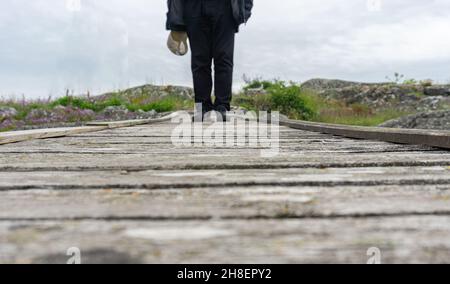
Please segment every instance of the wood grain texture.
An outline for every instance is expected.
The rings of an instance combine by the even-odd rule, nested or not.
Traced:
[[[0,145],[5,144],[13,143],[35,139],[40,139],[60,137],[76,134],[82,133],[86,133],[98,131],[106,129],[106,127],[98,126],[87,126],[85,127],[75,127],[63,128],[43,129],[16,131],[0,133]]]
[[[352,138],[364,139],[415,145],[425,145],[443,148],[450,149],[450,131],[432,130],[410,129],[385,128],[375,127],[348,126],[344,125],[329,124],[290,120],[283,120],[281,124],[289,127],[298,129],[342,136]]]
[[[87,126],[77,127],[56,128],[44,129],[40,129],[17,131],[4,132],[0,133],[0,145],[25,141],[36,139],[43,139],[61,137],[85,133],[89,133],[114,128],[120,128],[140,125],[145,124],[152,124],[170,121],[174,117],[175,117],[179,114],[176,112],[160,118],[154,119],[131,120],[127,121],[103,122],[93,122],[87,123]]]
[[[32,140],[0,146],[0,263],[66,263],[66,249],[76,246],[82,250],[82,263],[367,263],[367,249],[375,246],[382,251],[382,263],[450,263],[450,152],[428,146],[395,144],[384,142],[352,139],[284,127],[280,127],[280,154],[272,158],[261,157],[262,146],[224,147],[201,146],[195,147],[174,147],[170,138],[175,125],[165,122],[155,124],[130,126],[126,128],[109,128],[101,131],[65,135],[59,138]]]
[[[367,252],[369,248],[376,247],[381,249],[381,263],[447,263],[450,246],[450,227],[445,225],[450,223],[449,216],[404,216],[402,217],[381,217],[334,219],[325,218],[319,219],[226,220],[130,221],[44,221],[40,222],[18,221],[10,221],[0,222],[0,241],[1,245],[0,263],[65,263],[68,258],[65,253],[69,247],[78,246],[81,250],[81,263],[263,263],[354,263],[365,264],[368,259]]]

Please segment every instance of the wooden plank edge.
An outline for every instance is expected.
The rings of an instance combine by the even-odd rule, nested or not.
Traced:
[[[8,144],[13,143],[36,139],[54,138],[67,136],[68,135],[79,134],[99,131],[107,129],[107,127],[99,126],[85,126],[83,127],[55,128],[47,129],[40,129],[20,131],[15,131],[0,133],[0,145]]]
[[[181,112],[175,112],[161,118],[151,119],[130,120],[124,121],[101,122],[96,121],[87,123],[86,125],[91,126],[103,126],[111,129],[118,128],[135,126],[147,124],[153,124],[170,121],[175,117],[179,115],[180,115]]]
[[[295,129],[317,132],[351,138],[370,140],[413,145],[424,145],[446,149],[450,149],[450,131],[440,130],[407,129],[390,128],[372,127],[354,126],[331,124],[285,119],[280,119],[280,125],[289,127]]]
[[[118,128],[134,126],[145,124],[154,124],[169,121],[180,114],[176,112],[169,115],[156,119],[135,120],[111,122],[96,122],[88,123],[87,126],[77,127],[56,128],[27,130],[21,131],[13,131],[0,133],[0,145],[1,145],[19,142],[35,139],[41,139],[62,137],[70,135],[100,131],[102,130]]]
[[[355,126],[335,124],[331,124],[288,119],[287,116],[280,114],[280,126],[285,126],[289,128],[334,135],[349,138],[387,142],[411,145],[422,145],[446,149],[450,149],[450,131],[440,130],[412,129],[389,128],[375,127]],[[248,120],[249,118],[244,115],[231,114],[230,117]],[[267,122],[270,123],[270,115]]]

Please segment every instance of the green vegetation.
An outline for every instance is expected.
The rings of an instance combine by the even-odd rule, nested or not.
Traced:
[[[67,107],[72,107],[82,109],[88,109],[95,112],[99,112],[111,106],[124,106],[130,111],[139,111],[137,110],[149,111],[154,110],[158,112],[168,112],[180,109],[186,109],[190,107],[191,103],[186,101],[185,99],[177,96],[170,96],[159,99],[155,99],[150,102],[144,102],[143,100],[130,100],[120,94],[113,94],[104,100],[91,100],[85,97],[66,96],[58,99],[50,104],[51,108],[59,105]],[[145,99],[149,101],[149,96]]]
[[[332,111],[322,111],[315,121],[320,122],[330,123],[337,124],[354,125],[363,126],[376,126],[380,124],[389,120],[398,118],[405,115],[407,115],[410,113],[397,112],[399,111],[389,109],[380,111],[374,113],[369,110],[361,111],[358,106],[353,105],[349,107],[338,108]]]
[[[170,96],[165,98],[159,99],[149,103],[143,104],[131,103],[125,104],[129,111],[136,111],[140,109],[147,112],[148,111],[154,110],[160,113],[173,111],[180,110],[185,110],[190,109],[194,107],[194,102],[188,101],[180,97],[174,96]]]
[[[96,97],[67,95],[55,100],[50,99],[29,101],[25,100],[0,100],[0,107],[9,107],[15,110],[13,117],[0,117],[0,131],[19,129],[25,126],[69,122],[79,123],[90,120],[116,119],[121,119],[104,110],[110,107],[118,107],[129,110],[121,118],[132,119],[139,116],[141,111],[148,112],[152,110],[160,113],[178,110],[193,110],[194,102],[190,97],[190,90],[178,87],[160,87],[148,85],[123,91],[115,92]],[[319,95],[313,91],[304,89],[300,84],[275,80],[248,79],[240,94],[234,96],[232,104],[248,110],[259,111],[277,111],[293,119],[339,124],[370,126],[376,126],[388,120],[411,114],[387,107],[374,109],[366,105],[356,103],[350,104],[325,96]],[[421,98],[425,95],[418,85],[430,86],[434,83],[430,80],[418,81],[412,79],[406,80],[404,75],[396,73],[391,81],[396,84],[401,84],[409,86],[394,86],[396,90],[405,87],[405,94],[412,95]],[[386,88],[392,87],[388,84]]]
[[[250,96],[243,94],[235,96],[233,103],[249,110],[260,111],[278,111],[295,119],[311,120],[314,116],[314,111],[308,103],[308,98],[304,96],[299,85],[292,83],[286,83],[282,81],[260,81],[256,80],[249,83],[244,89],[246,91],[257,89],[263,91]]]
[[[22,120],[33,110],[38,109],[43,110],[47,110],[52,109],[47,101],[30,101],[32,102],[18,101],[11,100],[9,101],[0,101],[0,107],[11,107],[15,109],[16,109],[17,113],[14,117],[14,119],[18,120]]]
[[[153,110],[159,113],[169,112],[177,110],[189,110],[194,108],[194,102],[187,95],[179,92],[184,88],[148,86],[144,86],[124,91],[116,92],[94,97],[87,96],[74,96],[67,93],[66,96],[53,100],[49,98],[45,100],[5,99],[0,99],[0,108],[13,108],[15,114],[8,117],[4,117],[0,116],[0,131],[7,131],[16,129],[20,129],[27,126],[52,125],[56,125],[64,123],[72,123],[79,124],[85,121],[96,120],[123,119],[134,119],[143,115],[140,111],[149,112]],[[104,112],[108,107],[118,107],[129,111],[125,112],[118,109],[113,111]]]
[[[348,105],[336,100],[326,99],[309,90],[303,90],[300,85],[293,83],[286,83],[278,80],[270,81],[265,81],[258,79],[247,82],[243,93],[234,97],[233,104],[249,110],[258,111],[279,111],[284,114],[293,119],[298,119],[328,123],[353,125],[368,126],[376,126],[388,120],[400,117],[408,114],[397,110],[389,109],[375,111],[365,105],[359,104],[352,104]]]
[[[57,106],[72,107],[76,107],[82,109],[89,109],[95,111],[99,111],[98,107],[95,103],[90,101],[86,98],[82,97],[76,97],[67,95],[67,96],[58,99],[49,105],[53,108]]]

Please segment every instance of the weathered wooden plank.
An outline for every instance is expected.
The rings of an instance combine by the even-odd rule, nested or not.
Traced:
[[[139,153],[143,154],[149,152],[157,154],[165,154],[165,152],[172,152],[174,149],[166,144],[161,145],[165,151],[161,151],[155,144],[142,144],[142,147],[137,147],[136,142],[134,147],[130,147],[124,142],[122,148],[116,144],[110,148],[106,146],[107,139],[101,139],[104,143],[99,142],[99,137],[90,137],[91,141],[96,141],[99,146],[96,148],[89,144],[85,146],[85,143],[90,143],[85,140],[81,140],[76,143],[71,142],[67,145],[65,141],[72,141],[77,138],[71,137],[51,142],[46,141],[39,143],[32,141],[26,144],[0,148],[1,153],[13,152],[14,153],[26,152],[31,153],[35,152],[48,153],[62,152],[73,153],[109,153],[124,154]],[[303,143],[289,140],[297,138],[282,136],[281,145],[282,150],[317,152],[325,152],[329,151],[354,153],[357,152],[387,152],[400,151],[423,150],[433,150],[429,148],[417,146],[413,147],[396,145],[388,143],[372,142],[365,142],[355,143],[355,141],[350,139],[339,139],[328,135],[329,141],[325,142],[321,141],[304,141]],[[170,141],[169,137],[171,132],[175,125],[169,124],[158,124],[162,135],[164,132],[168,141]],[[133,129],[120,129],[121,132],[126,131],[134,134],[145,131],[155,134],[151,127],[145,127],[137,130],[134,126]],[[188,148],[181,150],[174,150],[178,154],[182,154],[189,153],[193,149]],[[120,131],[114,130],[109,138],[118,139],[115,135]],[[196,150],[201,155],[205,149],[210,149],[213,147],[206,147]],[[218,152],[226,147],[216,147],[215,151]],[[141,137],[134,140],[141,140],[142,138],[155,139],[148,137]],[[234,148],[227,147],[236,153]],[[158,138],[164,138],[164,135]],[[68,146],[63,148],[64,144]],[[133,137],[125,137],[129,139]],[[106,131],[101,132],[106,134]]]
[[[366,263],[369,258],[367,252],[369,248],[376,247],[381,250],[381,263],[450,263],[450,216],[414,216],[413,217],[346,219],[261,220],[197,221],[127,221],[37,222],[0,222],[0,263],[67,263],[67,248],[78,247],[81,251],[81,263],[273,263]]]
[[[92,126],[105,126],[110,129],[127,127],[136,126],[147,124],[158,124],[170,121],[172,119],[180,115],[180,112],[175,112],[160,118],[140,119],[135,120],[117,121],[98,121],[88,122],[87,125]]]
[[[106,220],[133,219],[167,220],[208,219],[248,219],[271,218],[334,218],[379,216],[450,215],[450,185],[440,185],[412,186],[389,186],[353,187],[337,186],[332,188],[326,187],[254,187],[182,189],[164,190],[136,190],[106,189],[102,190],[78,189],[57,192],[48,190],[10,191],[0,192],[0,220],[61,220],[102,219]]]
[[[374,168],[366,169],[362,168],[294,169],[271,169],[207,170],[155,171],[151,170],[135,172],[112,171],[60,172],[52,171],[28,172],[24,180],[24,172],[0,172],[0,190],[39,188],[46,189],[101,188],[139,188],[148,189],[171,188],[226,187],[233,187],[257,185],[266,186],[327,186],[332,187],[342,185],[405,185],[450,184],[450,169],[446,167],[402,167],[388,168]]]
[[[45,143],[36,143],[24,145],[12,145],[0,147],[0,153],[44,153],[48,154],[57,153],[77,154],[94,153],[101,153],[108,154],[112,153],[119,154],[190,154],[194,151],[199,155],[211,153],[217,154],[240,154],[244,155],[265,149],[269,147],[262,146],[255,140],[255,145],[231,146],[224,145],[216,146],[211,145],[199,147],[193,144],[191,147],[179,147],[172,145],[170,141],[166,143],[119,142],[115,141],[104,141],[88,142],[87,140],[80,143],[57,140]],[[333,152],[336,153],[363,153],[386,152],[414,152],[437,151],[431,148],[427,149],[420,146],[409,146],[397,145],[388,143],[384,144],[344,143],[320,143],[302,142],[292,143],[282,142],[279,148],[280,152],[285,153],[301,151],[311,153]]]
[[[177,124],[156,124],[149,127],[137,127],[137,126],[130,128],[111,129],[103,131],[100,133],[94,133],[87,135],[81,134],[75,136],[101,137],[108,136],[113,136],[120,137],[124,136],[133,137],[157,137],[161,136],[166,137],[170,137],[173,129],[179,125]],[[311,137],[332,137],[332,135],[301,131],[284,127],[280,127],[279,131],[280,137],[304,137],[302,136]],[[232,133],[235,131],[231,130],[229,131],[224,131],[224,133]],[[210,128],[206,124],[203,128],[204,129]],[[248,133],[248,129],[246,132]]]
[[[51,154],[29,153],[0,154],[0,171],[7,171],[16,170],[23,171],[52,170],[133,170],[160,169],[227,169],[234,168],[238,169],[253,168],[257,169],[272,168],[306,168],[311,167],[316,168],[339,167],[420,166],[450,166],[450,153],[391,153],[382,156],[378,153],[360,154],[336,153],[331,152],[313,153],[298,151],[294,153],[283,153],[273,158],[261,158],[259,151],[251,152],[244,155],[229,153],[225,155],[213,153],[198,155],[193,148],[193,153],[186,155],[181,155],[168,153],[164,155],[158,154],[131,154],[127,155],[107,154],[71,154],[57,153]]]
[[[109,130],[104,130],[104,131],[96,133],[73,135],[73,137],[84,137],[101,138],[122,137],[139,139],[142,138],[162,138],[171,137],[171,133],[166,131],[162,131],[156,132],[158,131],[146,132],[122,132],[124,133],[106,132]],[[284,138],[315,139],[324,139],[332,137],[339,139],[338,136],[327,135],[313,134],[312,131],[309,135],[297,133],[290,133],[288,134],[280,133],[280,138]],[[371,141],[374,142],[380,142],[378,141]],[[345,139],[350,139],[349,137]]]
[[[162,137],[138,137],[116,136],[104,136],[100,137],[84,136],[71,136],[67,137],[62,137],[57,139],[45,140],[46,144],[41,140],[35,140],[27,141],[26,144],[31,147],[36,146],[44,146],[50,144],[60,144],[64,145],[79,144],[100,144],[105,143],[130,144],[136,143],[137,144],[172,144],[172,140],[170,136]],[[355,140],[345,139],[340,139],[336,137],[324,137],[320,138],[314,137],[307,137],[301,136],[299,137],[280,137],[280,146],[288,145],[319,144],[323,144],[332,146],[335,145],[345,145],[351,143],[355,144]],[[367,141],[361,140],[357,143],[364,146],[369,145],[379,146],[377,145],[396,145],[399,147],[411,147],[418,148],[423,146],[409,145],[399,145],[390,143],[373,141]],[[3,145],[0,149],[11,147],[12,148],[23,148],[24,143],[19,144]],[[250,138],[246,137],[246,141],[258,141],[258,138]],[[435,149],[437,148],[423,147],[423,149]]]
[[[172,147],[169,139],[175,124],[162,123],[148,126],[114,129],[43,141],[29,141],[0,148],[0,262],[65,262],[67,247],[79,246],[87,262],[208,262],[281,262],[367,262],[366,250],[375,245],[382,250],[384,262],[440,262],[449,260],[450,182],[450,152],[419,146],[405,146],[381,142],[356,140],[280,127],[281,154],[273,158],[262,158],[258,147],[240,148]]]
[[[429,130],[409,129],[396,129],[390,128],[370,127],[352,126],[299,121],[286,119],[281,121],[281,125],[290,127],[295,129],[299,129],[307,131],[314,131],[322,133],[337,135],[345,137],[383,141],[406,144],[425,145],[443,148],[450,149],[450,131]]]
[[[103,130],[105,129],[105,127],[99,126],[88,126],[84,127],[61,128],[45,129],[38,129],[34,130],[18,131],[4,132],[0,133],[0,145],[5,144],[18,142],[25,141],[32,139],[40,139],[60,137],[68,135],[83,133],[88,133]]]
[[[215,145],[217,146],[205,145],[199,147],[193,143],[189,146],[185,146],[181,147],[173,145],[170,140],[166,141],[154,142],[150,140],[144,141],[140,139],[129,140],[111,139],[105,138],[101,141],[97,140],[81,140],[83,141],[69,140],[64,138],[51,141],[43,141],[38,140],[24,144],[19,144],[5,145],[0,148],[0,153],[53,153],[57,152],[64,153],[83,153],[93,151],[96,153],[101,152],[105,148],[104,153],[109,153],[112,151],[117,151],[133,153],[153,153],[170,152],[174,151],[180,153],[191,153],[194,151],[199,154],[214,151],[217,153],[236,153],[236,151],[262,149],[267,148],[267,146],[262,145],[256,140],[252,140],[252,144],[247,143],[241,146]],[[368,143],[340,142],[300,141],[281,141],[279,148],[281,152],[297,152],[299,151],[311,153],[312,151],[319,152],[347,152],[351,153],[360,152],[364,153],[375,152],[387,152],[438,151],[434,149],[418,146],[408,146],[385,143],[376,144]]]
[[[4,132],[0,133],[0,145],[25,141],[36,139],[41,139],[62,137],[70,135],[74,135],[84,133],[89,133],[108,129],[109,128],[118,128],[146,124],[154,124],[169,121],[174,117],[178,116],[179,112],[176,112],[164,117],[155,119],[135,120],[126,121],[106,122],[93,122],[86,124],[89,126],[58,128],[29,130]]]

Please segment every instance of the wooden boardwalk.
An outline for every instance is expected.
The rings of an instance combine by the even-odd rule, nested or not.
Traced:
[[[317,263],[367,263],[367,250],[372,247],[380,248],[382,263],[450,262],[450,151],[428,147],[349,139],[284,127],[280,128],[280,154],[273,158],[262,158],[258,147],[174,147],[170,138],[174,125],[169,122],[79,134],[61,138],[28,141],[0,146],[0,263],[65,263],[67,248],[80,248],[83,263]]]

